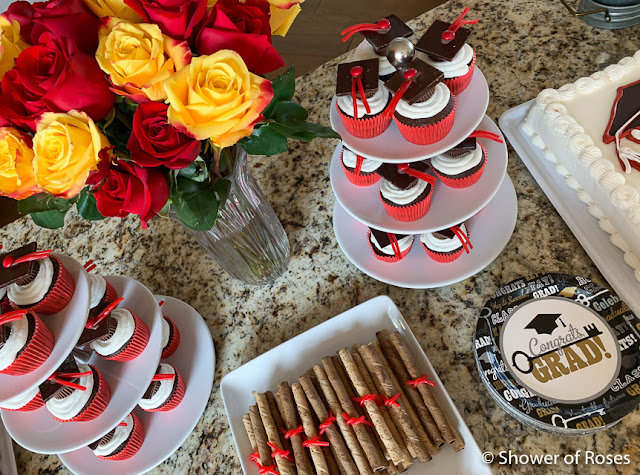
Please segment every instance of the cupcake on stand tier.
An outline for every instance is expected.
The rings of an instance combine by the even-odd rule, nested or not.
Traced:
[[[408,288],[428,288],[452,284],[479,272],[497,257],[510,239],[517,217],[517,201],[513,185],[507,174],[507,149],[499,129],[485,114],[488,103],[488,86],[480,70],[475,65],[475,53],[466,41],[471,32],[462,24],[474,24],[475,20],[465,20],[466,11],[452,23],[436,21],[417,43],[418,58],[405,30],[394,21],[360,25],[346,30],[348,34],[361,30],[372,48],[359,47],[355,54],[359,61],[339,65],[336,92],[331,108],[331,124],[342,138],[332,157],[330,176],[337,202],[334,209],[334,232],[344,254],[362,271],[381,281]],[[367,99],[379,96],[382,86],[389,91],[387,106],[381,111],[371,111]],[[384,70],[387,80],[373,87],[385,61],[398,69],[393,75]],[[371,116],[375,117],[376,127],[366,128]],[[387,128],[379,132],[383,117],[388,120]],[[447,257],[439,259],[438,249]],[[387,51],[384,59],[379,52]]]

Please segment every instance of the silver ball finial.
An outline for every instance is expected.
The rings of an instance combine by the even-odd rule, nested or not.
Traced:
[[[402,69],[408,66],[414,58],[415,50],[413,43],[405,37],[399,37],[394,39],[387,45],[386,56],[391,65],[392,65],[397,69]]]

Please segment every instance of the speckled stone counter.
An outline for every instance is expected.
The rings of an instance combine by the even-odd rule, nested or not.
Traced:
[[[601,284],[605,281],[514,152],[510,149],[508,170],[517,188],[520,215],[513,238],[498,259],[477,275],[456,285],[434,290],[406,290],[383,284],[363,274],[342,255],[332,232],[333,197],[329,181],[329,163],[336,140],[292,143],[290,153],[269,158],[251,157],[250,164],[285,228],[291,242],[292,260],[287,272],[271,287],[247,287],[229,278],[177,224],[167,219],[155,219],[147,231],[140,231],[133,219],[88,223],[71,214],[63,231],[40,230],[26,217],[0,231],[0,242],[9,248],[31,239],[81,260],[95,259],[100,273],[128,275],[139,280],[155,293],[170,294],[194,306],[207,321],[217,349],[215,381],[206,412],[185,444],[152,474],[199,473],[241,473],[219,391],[219,382],[225,374],[277,345],[351,307],[380,294],[389,294],[404,314],[482,450],[491,451],[511,450],[516,453],[572,453],[577,450],[629,454],[634,464],[616,469],[620,472],[638,472],[640,465],[640,412],[636,412],[611,429],[594,436],[574,438],[552,436],[523,425],[506,415],[490,398],[478,376],[472,352],[472,335],[479,309],[500,284],[531,272],[560,271],[593,278]],[[489,82],[492,97],[487,114],[496,121],[505,110],[535,97],[541,89],[558,86],[593,72],[632,54],[640,44],[640,27],[619,31],[597,30],[574,18],[555,0],[471,0],[464,3],[482,23],[474,28],[470,42],[477,52],[477,63]],[[312,119],[328,125],[329,105],[334,89],[334,71],[339,58],[298,79],[298,99],[308,108]],[[67,473],[57,457],[34,454],[15,445],[19,473]],[[410,22],[419,35],[433,19],[445,13],[450,20],[464,8],[461,2],[450,2]],[[562,465],[545,468],[550,473],[611,473],[615,468],[582,465],[578,468]],[[508,467],[492,465],[499,474],[545,472],[541,468],[521,465]]]

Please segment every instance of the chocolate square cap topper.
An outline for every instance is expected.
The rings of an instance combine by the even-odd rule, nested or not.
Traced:
[[[449,42],[442,41],[442,35],[449,30],[450,24],[440,20],[436,20],[423,35],[415,46],[416,50],[420,51],[425,53],[434,59],[440,61],[451,61],[453,58],[463,46],[472,32],[466,28],[460,28],[455,34],[454,38]]]
[[[440,230],[433,232],[433,235],[438,238],[443,240],[448,239],[453,239],[456,237],[456,233],[450,228],[445,228],[447,229]],[[462,224],[458,224],[457,226],[459,229]]]
[[[59,392],[66,386],[52,380],[47,380],[39,386],[39,388],[42,399],[46,402],[55,396]],[[79,368],[73,354],[69,354],[61,366],[57,369],[56,373],[70,374],[79,373]],[[80,378],[69,379],[70,382],[76,382]]]
[[[421,60],[416,58],[409,64],[405,70],[395,72],[385,83],[385,87],[395,94],[399,91],[405,81],[405,71],[411,69],[415,69],[416,73],[410,85],[401,98],[411,105],[427,96],[435,87],[439,83],[444,79],[444,73]]]
[[[476,137],[468,137],[458,144],[446,152],[446,154],[459,155],[465,154],[471,152],[475,150],[477,145]]]
[[[354,77],[358,76],[358,71],[365,95],[371,95],[377,91],[379,78],[378,79],[379,62],[377,58],[370,59],[339,64],[337,69],[336,96],[342,96],[351,95],[354,81]],[[356,88],[357,94],[360,95],[359,88]]]
[[[389,236],[390,233],[383,231],[378,230],[370,227],[369,229],[376,240],[381,247],[385,247],[391,244]],[[408,236],[409,235],[398,234],[394,234],[398,241]]]
[[[37,248],[37,244],[32,242],[17,249],[6,253],[0,254],[0,289],[14,283],[18,283],[26,281],[35,276],[39,266],[35,260],[11,265],[8,265],[10,261],[12,262],[27,255],[35,252]]]
[[[419,179],[406,173],[400,171],[397,164],[384,163],[375,171],[382,177],[401,190],[406,190],[415,184]],[[426,172],[431,166],[425,161],[410,163],[410,168],[422,172]]]
[[[393,39],[400,37],[409,37],[413,34],[413,30],[410,28],[395,15],[390,15],[385,17],[389,22],[389,28],[382,31],[361,31],[366,40],[370,43],[377,54],[382,56],[386,55],[386,48]]]

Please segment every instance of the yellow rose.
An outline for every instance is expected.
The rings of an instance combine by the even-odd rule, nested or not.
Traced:
[[[18,200],[26,198],[40,191],[35,180],[33,165],[34,154],[31,148],[31,138],[27,135],[11,127],[0,127],[0,195],[10,197]]]
[[[162,34],[158,25],[142,23],[136,24],[116,18],[105,18],[99,32],[99,44],[96,54],[97,61],[103,71],[108,74],[117,93],[128,97],[137,102],[165,100],[166,96],[162,83],[178,70],[188,64],[191,59],[191,52],[186,42],[180,42]]]
[[[268,0],[270,4],[270,23],[272,35],[286,36],[287,33],[293,22],[301,10],[300,3],[304,3],[304,0]]]
[[[210,138],[214,144],[223,147],[232,145],[242,138],[251,134],[254,126],[261,113],[273,97],[273,89],[270,81],[249,72],[241,56],[232,50],[221,50],[211,55],[195,57],[190,64],[177,72],[164,83],[169,105],[168,114],[169,122],[177,128],[186,132],[199,140]]]
[[[132,8],[125,4],[123,0],[84,0],[84,2],[91,10],[94,14],[100,18],[105,17],[115,17],[133,22],[141,22],[142,19]]]
[[[13,68],[15,64],[15,60],[22,50],[26,49],[29,45],[22,40],[20,36],[20,24],[15,20],[11,23],[4,15],[0,15],[0,80],[5,73]]]
[[[85,184],[90,171],[97,169],[100,150],[109,146],[108,140],[99,130],[93,121],[83,112],[73,110],[68,113],[54,113],[48,112],[43,114],[37,124],[37,130],[33,140],[33,150],[35,154],[34,167],[36,182],[44,190],[56,196],[67,198],[77,195]]]

